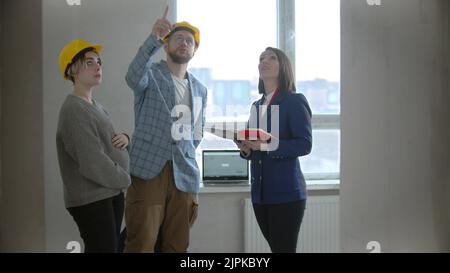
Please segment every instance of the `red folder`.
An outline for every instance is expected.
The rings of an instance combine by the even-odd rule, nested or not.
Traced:
[[[238,132],[238,137],[237,135],[238,140],[259,140],[266,141],[272,138],[272,135],[268,133],[261,129],[246,129]]]

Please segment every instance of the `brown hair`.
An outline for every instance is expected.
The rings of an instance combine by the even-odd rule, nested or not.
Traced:
[[[284,52],[279,49],[271,47],[267,47],[265,51],[272,51],[277,56],[279,63],[279,69],[278,84],[279,92],[296,92],[295,80],[291,63],[289,59]],[[265,89],[263,80],[260,77],[259,81],[258,88],[260,94],[265,94]]]
[[[76,83],[74,81],[74,77],[73,77],[76,73],[73,71],[79,71],[80,66],[85,59],[85,54],[89,52],[95,52],[98,56],[98,52],[92,47],[91,47],[84,49],[75,55],[72,60],[70,64],[66,66],[65,74],[72,83]]]

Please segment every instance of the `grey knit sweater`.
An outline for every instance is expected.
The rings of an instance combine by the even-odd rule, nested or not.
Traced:
[[[111,140],[115,132],[114,127],[107,113],[99,103],[93,101],[93,105],[70,93],[67,97],[60,110],[56,139],[58,158],[64,189],[64,199],[66,208],[81,206],[87,204],[114,196],[118,194],[130,185],[129,166],[129,156],[127,150],[114,148]]]

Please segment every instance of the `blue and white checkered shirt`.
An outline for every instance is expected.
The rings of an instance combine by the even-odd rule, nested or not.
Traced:
[[[171,113],[175,105],[175,86],[169,69],[165,60],[157,63],[152,62],[152,57],[164,44],[154,36],[150,35],[139,50],[129,67],[126,77],[127,84],[134,92],[135,127],[130,152],[130,169],[131,175],[147,180],[151,179],[159,174],[167,161],[172,161],[175,183],[178,189],[185,192],[195,193],[199,192],[200,175],[198,166],[195,159],[195,151],[199,144],[203,135],[207,97],[207,88],[191,74],[187,73],[191,95],[191,117],[189,137],[178,141],[179,137],[173,137],[172,132],[176,119],[172,118]],[[199,118],[203,122],[196,122]]]

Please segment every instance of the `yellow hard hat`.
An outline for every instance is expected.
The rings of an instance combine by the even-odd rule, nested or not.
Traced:
[[[200,32],[198,28],[184,21],[185,22],[180,22],[175,24],[173,29],[169,34],[164,37],[163,41],[166,42],[167,42],[171,35],[177,31],[181,30],[185,30],[190,32],[194,35],[194,39],[196,43],[196,48],[198,48],[200,43]]]
[[[79,53],[84,50],[88,48],[94,48],[94,50],[98,53],[100,53],[103,47],[100,45],[95,45],[81,39],[75,39],[66,45],[61,51],[59,55],[59,66],[61,74],[66,81],[68,78],[65,72],[67,68],[71,63],[74,57]]]

